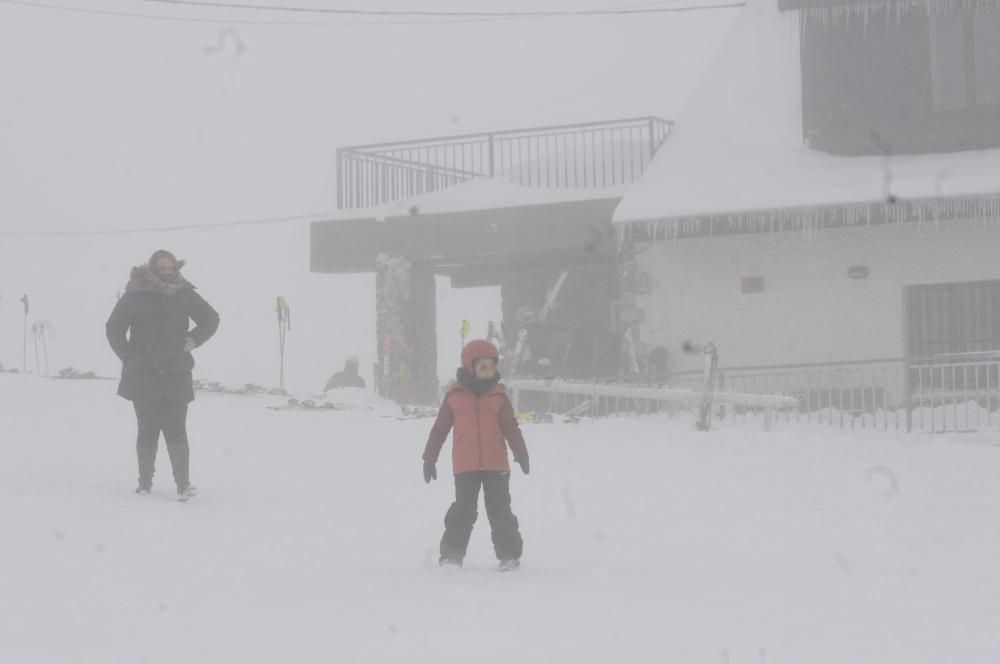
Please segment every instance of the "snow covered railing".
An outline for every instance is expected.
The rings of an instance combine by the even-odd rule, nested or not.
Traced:
[[[915,357],[767,366],[721,367],[708,373],[714,377],[707,382],[705,370],[678,371],[669,375],[670,386],[623,383],[608,379],[588,380],[542,379],[518,377],[505,381],[515,400],[521,397],[521,410],[576,416],[587,414],[595,417],[630,413],[677,412],[680,408],[694,410],[704,428],[712,418],[747,424],[762,416],[765,428],[769,428],[773,419],[804,424],[824,424],[846,429],[880,429],[913,432],[967,431],[1000,427],[1000,350]]]
[[[657,385],[646,385],[561,379],[543,379],[516,377],[504,381],[511,393],[516,409],[520,406],[521,392],[530,392],[551,395],[570,395],[587,398],[582,402],[576,402],[565,414],[577,415],[581,412],[604,413],[637,412],[636,404],[643,402],[660,402],[690,408],[701,406],[705,398],[705,392],[698,390]],[[761,394],[715,391],[711,396],[713,404],[764,410],[764,429],[770,429],[774,410],[799,408],[799,401],[795,397],[778,394]],[[616,401],[601,405],[601,399]],[[625,400],[624,407],[619,400]],[[554,397],[550,403],[555,404]]]
[[[929,358],[914,358],[910,360],[908,376],[910,413],[908,419],[908,430],[929,430],[933,432],[952,430],[964,431],[991,427],[1000,412],[1000,351],[939,354]]]
[[[929,357],[894,358],[836,362],[761,366],[719,367],[715,384],[716,390],[723,392],[766,394],[780,393],[795,396],[800,404],[798,409],[779,411],[785,420],[808,424],[826,424],[844,429],[867,428],[914,432],[960,431],[1000,427],[1000,350],[968,353],[939,354]],[[704,379],[701,370],[673,372],[669,381],[676,387],[689,387],[699,392]],[[737,406],[729,409],[725,415],[735,421],[746,420],[748,412]]]
[[[528,187],[595,189],[633,183],[641,177],[670,130],[671,122],[657,116],[442,137],[409,141],[343,147],[337,150],[337,209],[358,209],[391,203],[442,190],[476,178],[505,177],[515,184]]]
[[[726,392],[775,393],[795,395],[801,406],[793,412],[785,411],[786,418],[794,417],[796,422],[829,424],[843,428],[863,427],[906,430],[905,361],[900,358],[848,362],[810,363],[763,366],[719,367],[715,389]],[[674,385],[700,387],[703,381],[702,372],[692,371],[672,372],[670,380]],[[728,414],[734,421],[745,419],[746,414],[741,408],[732,408]]]

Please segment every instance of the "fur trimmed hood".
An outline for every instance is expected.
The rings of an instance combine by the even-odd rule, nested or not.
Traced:
[[[165,281],[155,274],[148,264],[139,265],[132,268],[126,290],[132,292],[157,292],[172,295],[184,289],[192,289],[196,288],[180,274],[180,270],[185,265],[184,261],[177,261],[177,270],[175,280]]]

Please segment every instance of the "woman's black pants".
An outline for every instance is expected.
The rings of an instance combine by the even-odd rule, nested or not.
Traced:
[[[136,446],[139,472],[139,487],[149,489],[152,484],[159,438],[162,431],[172,467],[174,480],[178,488],[182,490],[189,485],[189,447],[186,426],[188,403],[180,401],[143,399],[134,401],[138,430]]]

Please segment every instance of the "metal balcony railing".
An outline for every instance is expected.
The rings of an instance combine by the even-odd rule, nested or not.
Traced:
[[[522,186],[586,189],[601,188],[632,183],[641,176],[668,133],[672,123],[656,116],[623,120],[547,127],[338,148],[337,202],[340,209],[367,208],[441,190],[478,177],[503,177]]]
[[[923,358],[871,360],[867,361],[719,369],[717,389],[750,393],[784,393],[799,398],[799,408],[793,411],[781,411],[778,416],[799,422],[825,423],[842,428],[877,428],[904,431],[937,432],[1000,427],[1000,351],[977,353],[943,354]],[[670,385],[679,387],[699,385],[700,372],[677,372],[670,378]],[[737,421],[751,412],[737,407],[729,409],[727,415]]]

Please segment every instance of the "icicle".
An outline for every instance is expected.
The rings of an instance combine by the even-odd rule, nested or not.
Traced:
[[[861,19],[866,32],[868,24],[873,17],[884,16],[887,30],[895,17],[897,29],[902,19],[911,13],[918,12],[926,16],[943,13],[952,13],[958,11],[979,13],[985,11],[1000,11],[1000,0],[884,0],[879,2],[859,2],[853,5],[832,8],[828,7],[808,8],[800,10],[809,23],[825,27],[838,26],[841,22],[848,23],[852,17]]]
[[[935,229],[940,230],[941,222],[964,221],[972,223],[982,220],[984,228],[988,228],[991,221],[1000,225],[1000,193],[989,197],[975,196],[948,199],[940,197],[913,199],[882,200],[870,203],[855,203],[804,208],[778,208],[753,212],[739,212],[693,217],[667,218],[644,222],[647,236],[655,240],[669,238],[675,243],[680,239],[691,236],[715,237],[720,234],[735,233],[768,233],[772,235],[798,229],[807,240],[820,237],[824,229],[842,227],[871,227],[875,225],[895,225],[897,229],[903,228],[903,224],[915,223],[920,233],[933,222]],[[630,239],[633,231],[629,229],[624,236]]]

